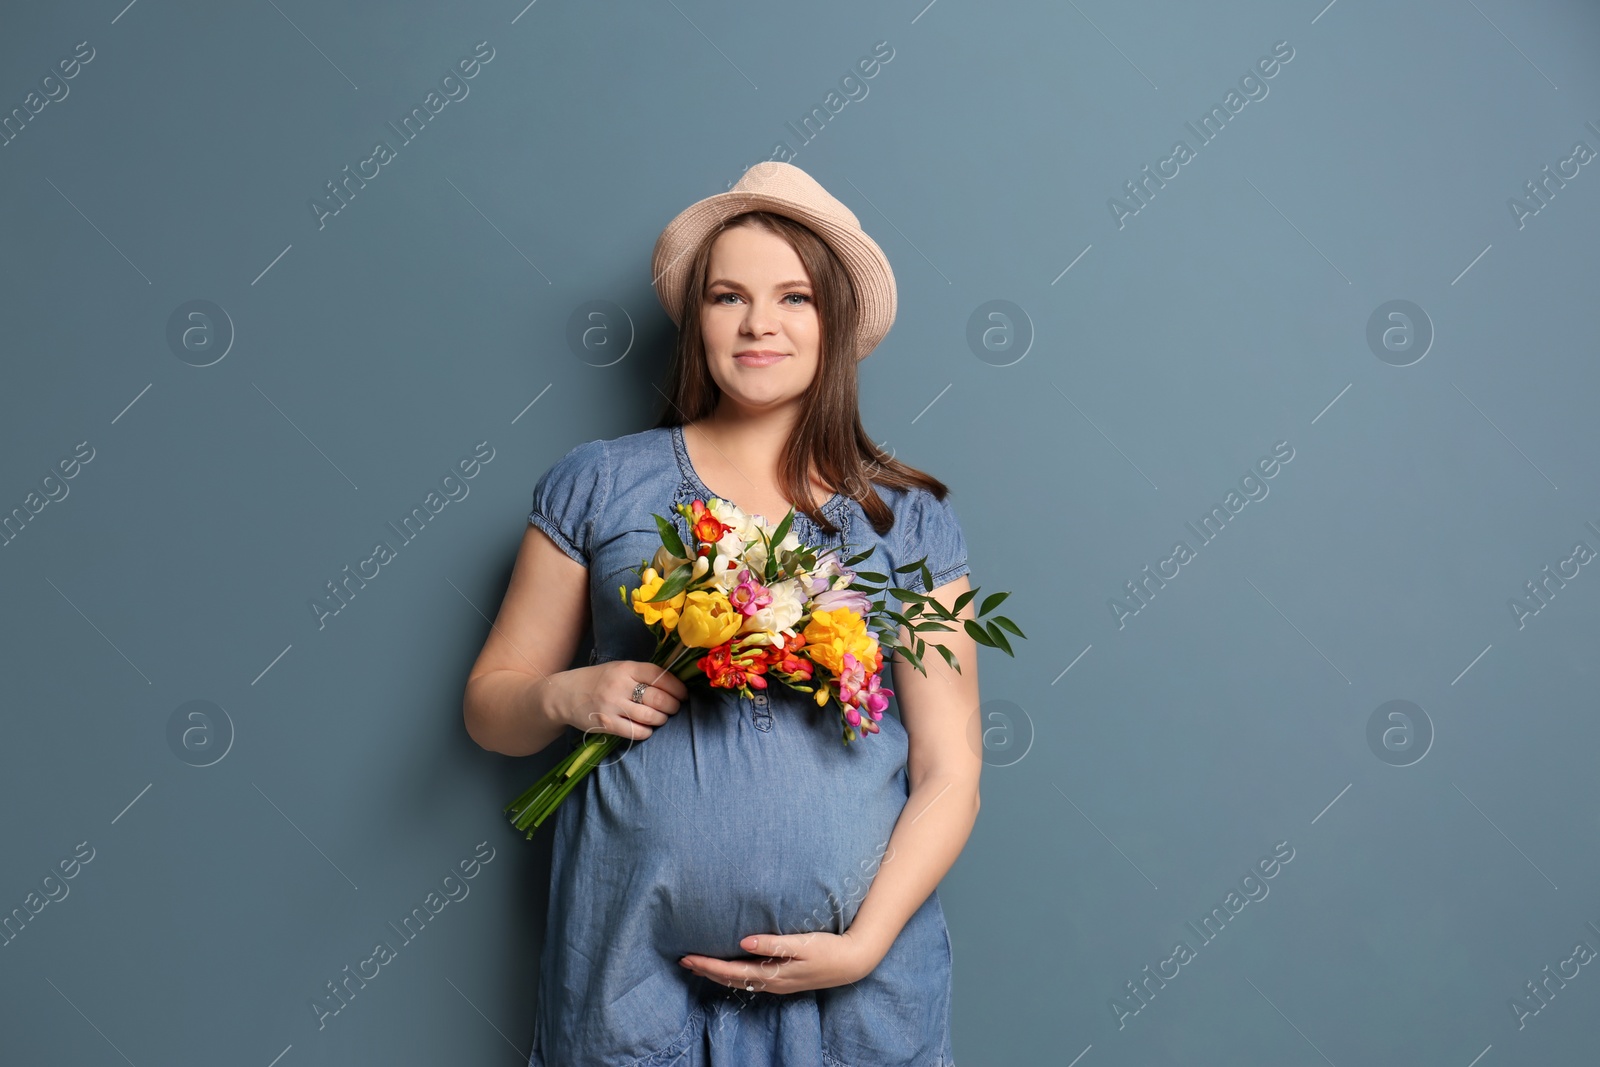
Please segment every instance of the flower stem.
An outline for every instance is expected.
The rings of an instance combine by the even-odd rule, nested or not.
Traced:
[[[675,642],[676,646],[661,662],[664,667],[674,673],[681,667],[686,657],[692,662],[698,649]]]
[[[510,813],[516,829],[525,831],[526,838],[531,840],[534,830],[555,811],[565,797],[621,740],[620,735],[601,733],[590,737],[578,748],[566,756],[532,786],[503,810]]]

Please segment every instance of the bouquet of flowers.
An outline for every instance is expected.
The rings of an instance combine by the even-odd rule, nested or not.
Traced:
[[[775,528],[719,497],[676,508],[689,525],[693,548],[687,548],[671,520],[655,515],[662,543],[651,561],[640,561],[638,588],[619,587],[620,594],[657,638],[651,661],[688,683],[700,678],[712,688],[737,689],[748,697],[775,682],[812,696],[818,706],[836,705],[845,745],[876,732],[892,691],[882,684],[884,650],[896,651],[926,676],[924,631],[952,631],[957,623],[978,643],[1014,655],[1006,631],[1025,639],[1023,631],[1005,615],[982,622],[1010,593],[1001,592],[985,597],[972,620],[957,617],[981,590],[966,590],[948,607],[929,595],[896,586],[889,575],[852,568],[870,556],[870,551],[842,559],[835,550],[802,545],[792,530],[793,508]],[[505,809],[528,838],[565,797],[623,738],[613,733],[595,733]],[[932,588],[932,577],[924,558],[894,569],[895,574],[919,573],[925,591]],[[953,670],[962,669],[954,653],[938,643],[934,647]],[[899,608],[888,607],[885,592],[899,600]],[[910,636],[904,644],[898,636],[902,626]]]

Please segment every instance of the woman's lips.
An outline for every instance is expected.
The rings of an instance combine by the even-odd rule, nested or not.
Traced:
[[[743,366],[760,367],[768,366],[787,358],[786,354],[766,352],[752,352],[739,354],[734,357],[736,362]]]

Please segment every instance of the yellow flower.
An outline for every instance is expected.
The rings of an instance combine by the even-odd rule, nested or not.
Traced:
[[[712,648],[730,640],[739,630],[743,617],[732,605],[724,593],[718,591],[698,590],[687,594],[686,602],[681,611],[676,634],[686,647]]]
[[[836,675],[843,673],[843,655],[850,652],[859,662],[867,664],[869,669],[878,645],[877,639],[867,633],[864,620],[848,607],[831,610],[814,612],[803,632],[806,642],[802,649],[804,654]]]
[[[641,585],[632,593],[633,610],[648,624],[662,623],[666,631],[672,631],[679,625],[681,612],[684,606],[686,594],[681,592],[666,601],[652,602],[652,598],[656,597],[666,580],[653,568],[646,568],[642,575]]]

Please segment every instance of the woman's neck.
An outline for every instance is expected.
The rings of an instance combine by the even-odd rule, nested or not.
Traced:
[[[731,489],[740,488],[740,496],[760,511],[763,504],[772,511],[771,500],[781,497],[779,463],[784,448],[801,411],[799,403],[778,409],[753,413],[736,408],[724,397],[711,415],[688,424],[688,432],[708,447],[700,449],[701,463],[713,469],[730,468],[725,484]],[[824,499],[831,490],[813,475],[813,489],[816,499]],[[775,515],[785,509],[776,508]]]
[[[775,477],[780,457],[800,413],[797,405],[758,413],[746,412],[733,405],[724,397],[709,416],[692,424],[695,429],[724,455],[740,457],[739,466],[746,467],[763,478]]]

